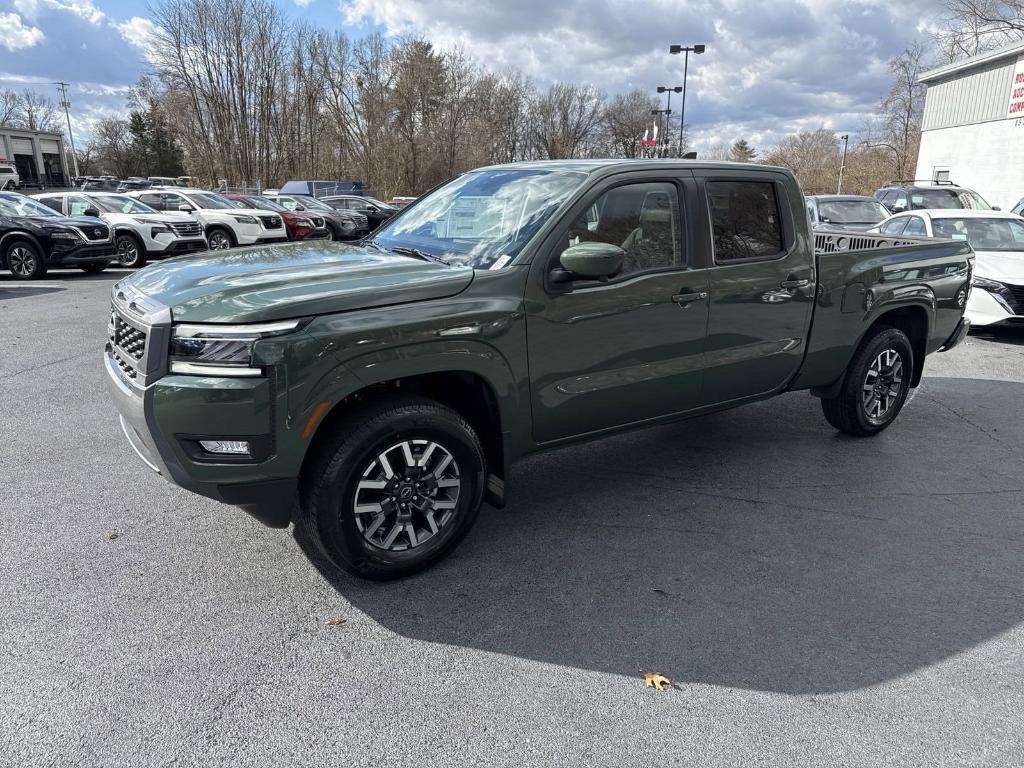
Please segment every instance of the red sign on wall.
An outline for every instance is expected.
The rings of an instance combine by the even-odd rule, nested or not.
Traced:
[[[1012,78],[1011,91],[1006,118],[1017,118],[1024,117],[1024,55],[1017,60]]]

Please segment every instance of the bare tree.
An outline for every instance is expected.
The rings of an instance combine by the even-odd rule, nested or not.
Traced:
[[[941,56],[948,61],[971,56],[990,49],[1024,39],[1024,0],[946,0],[946,16],[934,38]]]
[[[13,125],[17,119],[20,108],[20,96],[14,91],[10,89],[6,89],[0,92],[0,125],[5,126]]]
[[[46,132],[58,132],[60,124],[57,110],[52,100],[44,95],[26,88],[19,97],[15,120],[16,126],[28,130]]]
[[[869,136],[869,142],[889,151],[892,157],[892,172],[896,179],[908,178],[915,166],[919,147],[926,86],[918,82],[922,73],[929,68],[925,49],[919,44],[915,44],[890,61],[889,69],[893,79],[890,91],[881,102],[879,118]]]
[[[616,95],[605,105],[602,118],[610,155],[628,158],[640,157],[640,142],[644,135],[652,126],[652,111],[659,106],[657,99],[639,88],[626,94]]]
[[[603,115],[604,95],[592,87],[561,82],[552,85],[547,93],[537,99],[533,109],[532,135],[535,149],[540,156],[549,159],[572,158],[585,156],[589,147],[596,142]]]
[[[838,143],[833,132],[824,128],[811,132],[802,132],[788,136],[765,157],[766,164],[786,167],[793,171],[806,194],[822,194],[836,191],[840,159]]]

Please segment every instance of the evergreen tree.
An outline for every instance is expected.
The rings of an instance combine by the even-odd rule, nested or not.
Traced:
[[[736,162],[752,162],[757,154],[756,150],[750,146],[746,140],[741,138],[734,143],[731,150],[729,159]]]

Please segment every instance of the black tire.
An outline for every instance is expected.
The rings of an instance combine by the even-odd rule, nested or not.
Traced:
[[[35,243],[29,240],[22,239],[11,242],[4,251],[4,263],[14,279],[19,280],[25,280],[40,279],[47,274],[47,266],[41,251]]]
[[[397,397],[368,404],[331,427],[333,436],[323,445],[304,476],[296,524],[331,563],[353,575],[372,580],[388,580],[412,574],[433,565],[452,551],[474,524],[482,503],[486,463],[479,439],[470,424],[456,412],[432,400],[415,397]],[[392,488],[363,488],[391,482]],[[405,511],[399,508],[401,499],[408,501]],[[372,510],[356,513],[357,499],[361,508]],[[405,456],[412,456],[415,462],[411,468]]]
[[[335,225],[328,223],[326,228],[328,233],[326,240],[331,241],[336,241],[340,239],[340,236],[335,226]]]
[[[822,400],[822,409],[828,423],[844,433],[861,437],[876,435],[888,427],[896,418],[906,401],[914,368],[913,349],[909,339],[902,330],[886,326],[879,326],[870,330],[855,353],[846,373],[838,397]]]
[[[147,263],[147,257],[145,249],[141,241],[134,235],[126,233],[118,233],[115,237],[116,259],[119,266],[123,268],[142,268]]]
[[[219,250],[226,250],[235,246],[234,238],[229,230],[223,227],[216,226],[210,228],[207,232],[208,249],[212,251]]]
[[[107,269],[110,263],[92,263],[80,267],[82,271],[88,274],[97,274],[102,272]]]

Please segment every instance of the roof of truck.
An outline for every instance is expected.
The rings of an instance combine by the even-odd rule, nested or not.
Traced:
[[[784,171],[789,173],[788,169],[752,163],[742,163],[693,159],[666,158],[662,159],[638,159],[605,158],[601,159],[573,159],[528,161],[482,167],[473,170],[513,169],[520,170],[555,170],[591,173],[608,169],[619,169],[658,170],[678,168],[711,168],[729,170],[754,168],[775,171]]]

